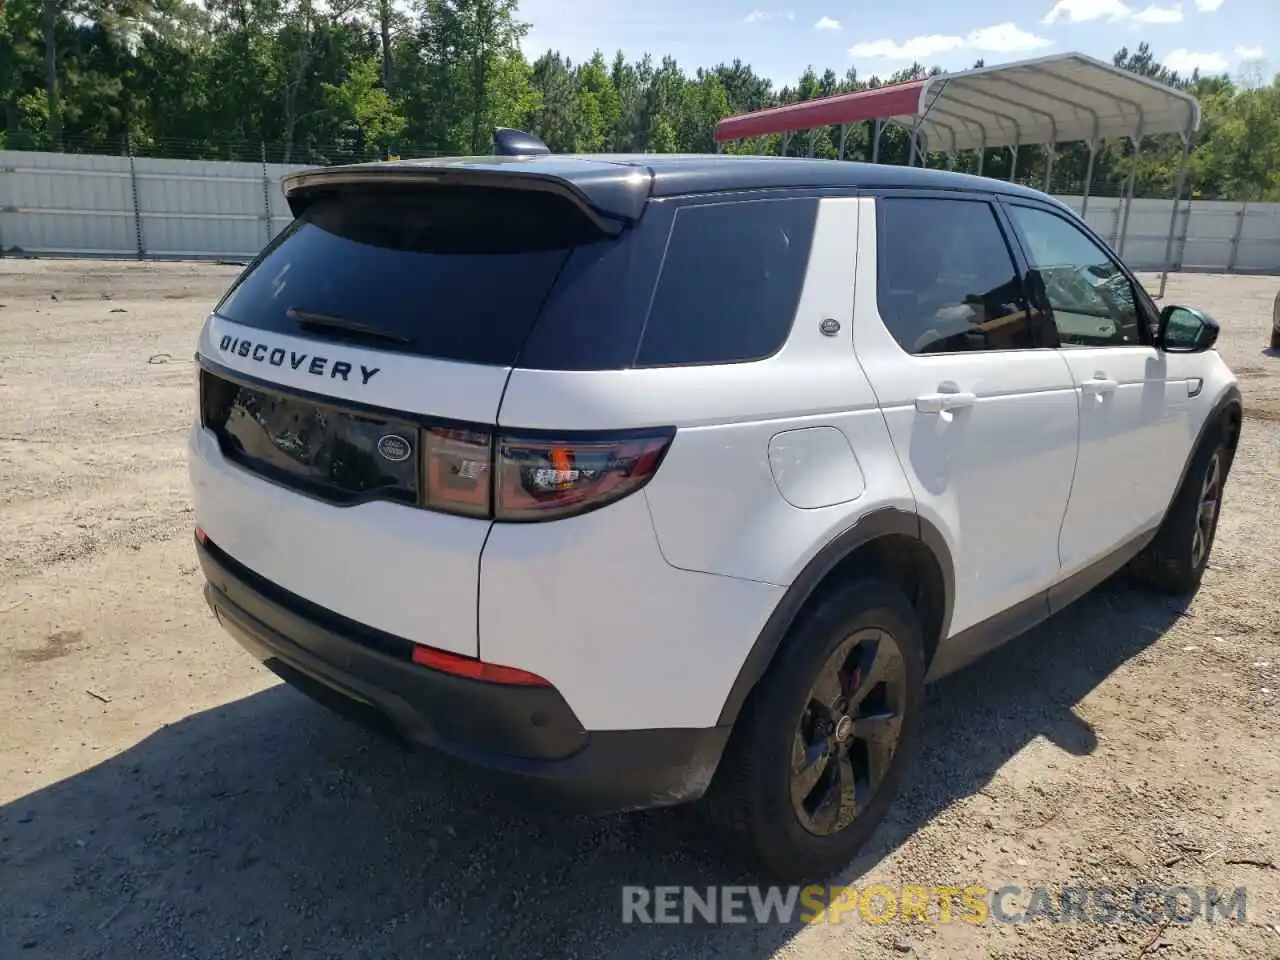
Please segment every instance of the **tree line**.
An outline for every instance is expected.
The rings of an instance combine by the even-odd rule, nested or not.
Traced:
[[[238,0],[0,0],[0,147],[317,164],[369,159],[487,152],[493,126],[511,126],[535,132],[556,152],[712,152],[714,124],[732,114],[939,73],[918,63],[885,77],[810,68],[794,83],[778,88],[740,60],[687,70],[669,56],[628,61],[620,52],[575,63],[554,50],[530,58],[521,45],[528,31],[513,0]],[[1191,161],[1190,195],[1244,200],[1280,200],[1280,81],[1242,83],[1225,76],[1181,76],[1161,66],[1145,44],[1115,53],[1117,66],[1190,90],[1202,101],[1204,120]],[[1181,150],[1175,138],[1147,138],[1138,157],[1127,144],[1109,143],[1099,152],[1093,190],[1115,194],[1134,170],[1138,196],[1170,196]],[[1010,150],[990,150],[984,159],[984,173],[1042,185],[1048,157],[1040,148],[1023,147],[1014,163]],[[1082,144],[1060,146],[1051,184],[1057,193],[1080,190],[1088,154]],[[802,155],[810,151],[809,137],[765,138],[729,149]],[[881,141],[881,162],[906,162],[907,133],[891,127]],[[848,159],[870,158],[871,124],[850,127],[845,145]],[[811,150],[818,157],[836,157],[839,128],[816,131]],[[978,158],[934,156],[932,164],[975,170]]]

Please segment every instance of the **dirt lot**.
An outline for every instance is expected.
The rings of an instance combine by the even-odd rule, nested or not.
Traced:
[[[854,910],[839,924],[643,926],[621,924],[621,885],[734,883],[688,810],[594,820],[533,813],[467,771],[432,757],[408,757],[277,684],[216,627],[200,599],[181,446],[193,401],[192,349],[202,315],[236,271],[212,265],[0,261],[0,958],[357,957],[895,957],[1280,957],[1280,523],[1280,359],[1264,352],[1275,278],[1174,277],[1168,300],[1206,305],[1223,323],[1222,351],[1240,375],[1249,411],[1210,572],[1189,609],[1117,582],[932,692],[923,759],[874,845],[840,880],[849,884],[1021,886],[1008,909],[1025,909],[1032,886],[1113,885],[1124,896],[1142,883],[1247,889],[1247,921],[1158,925],[865,923]]]

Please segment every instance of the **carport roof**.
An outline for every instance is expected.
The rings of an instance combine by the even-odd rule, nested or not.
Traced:
[[[933,77],[802,102],[727,118],[718,123],[714,136],[720,142],[799,131],[822,126],[880,120],[923,131],[931,149],[949,151],[1044,143],[1083,141],[1096,144],[1103,140],[1171,133],[1190,136],[1200,125],[1200,105],[1193,95],[1077,52]]]

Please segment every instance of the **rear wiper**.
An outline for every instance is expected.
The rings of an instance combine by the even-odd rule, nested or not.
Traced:
[[[286,311],[286,315],[300,326],[324,330],[336,330],[360,335],[371,338],[404,344],[413,344],[412,338],[347,319],[289,307]]]

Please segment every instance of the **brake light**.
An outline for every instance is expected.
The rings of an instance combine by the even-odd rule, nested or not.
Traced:
[[[516,668],[494,664],[423,646],[415,646],[412,655],[413,661],[419,665],[466,678],[501,684],[525,686],[552,686],[547,680],[535,674]]]
[[[671,442],[674,432],[667,430],[589,439],[541,439],[517,436],[500,436],[495,444],[496,468],[495,520],[530,521],[556,519],[589,511],[615,501],[640,489],[654,475]]]

